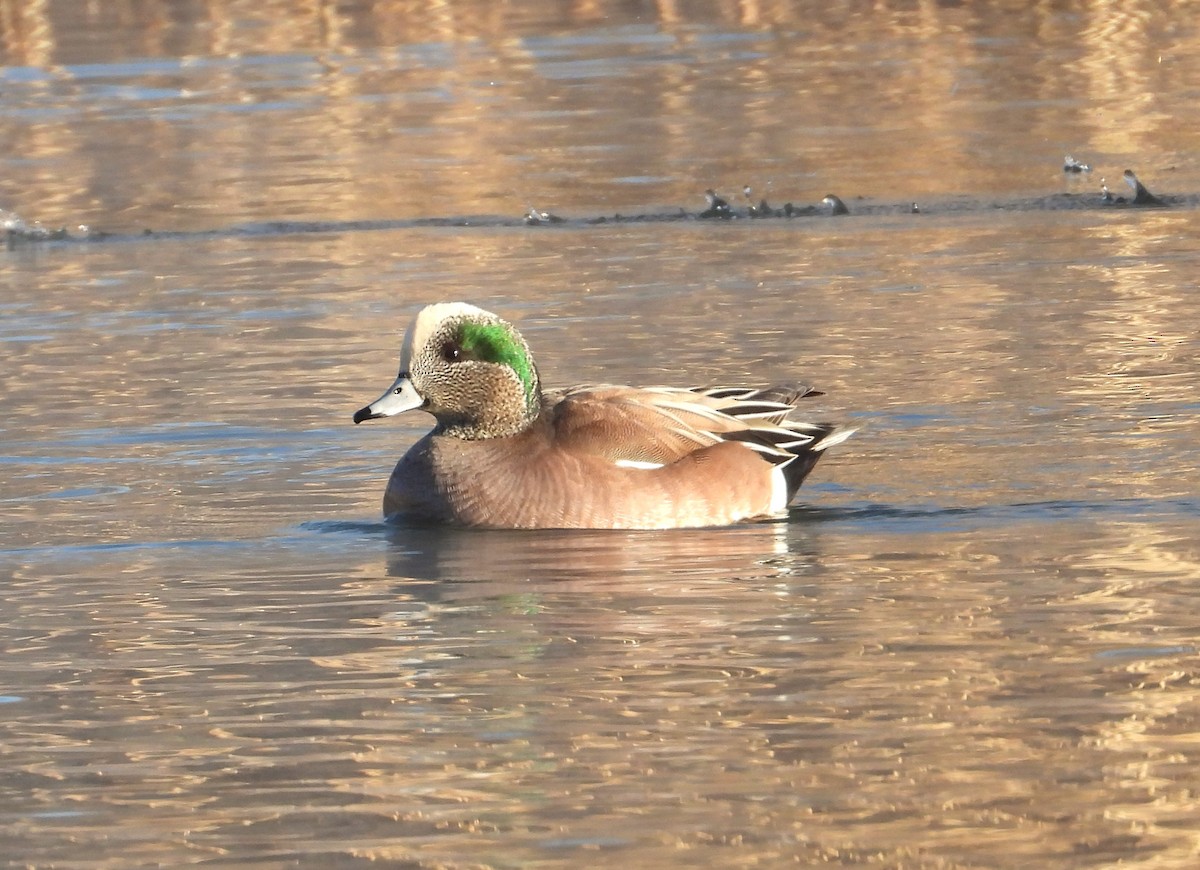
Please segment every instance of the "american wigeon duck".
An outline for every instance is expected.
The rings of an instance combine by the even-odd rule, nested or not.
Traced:
[[[410,448],[393,470],[383,501],[384,513],[419,521],[496,528],[586,528],[639,529],[719,526],[746,520],[782,517],[801,484],[827,448],[846,439],[854,431],[828,423],[809,423],[786,419],[800,398],[821,393],[801,385],[754,388],[641,388],[611,385],[583,386],[544,392],[527,343],[513,326],[495,315],[463,302],[428,305],[416,315],[403,341],[398,378],[379,399],[354,414],[355,423],[418,409],[434,415],[436,427]]]

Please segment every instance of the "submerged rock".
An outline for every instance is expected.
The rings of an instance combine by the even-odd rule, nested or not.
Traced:
[[[784,204],[783,211],[785,217],[790,218],[796,216],[817,214],[818,209],[814,206],[809,205],[796,207],[793,203],[789,202]]]

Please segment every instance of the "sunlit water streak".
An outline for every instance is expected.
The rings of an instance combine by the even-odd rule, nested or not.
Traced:
[[[1178,121],[1197,73],[1194,29],[1167,3],[1112,9],[744,5],[697,14],[625,8],[364,3],[308,10],[262,2],[221,7],[33,4],[0,26],[0,121],[12,170],[0,180],[0,208],[73,239],[17,239],[0,254],[0,753],[0,838],[7,861],[38,866],[598,866],[1109,866],[1191,867],[1198,847],[1196,579],[1200,576],[1200,514],[1196,127]],[[392,464],[430,424],[421,416],[354,428],[349,416],[394,376],[400,329],[421,303],[463,297],[518,321],[549,385],[601,380],[678,384],[806,379],[827,392],[811,412],[861,429],[819,465],[786,522],[681,532],[478,532],[385,525],[379,503]],[[760,196],[776,207],[843,195],[851,215],[698,221],[705,187],[720,189],[742,213]],[[1171,204],[1155,211],[1101,205],[1100,178],[1116,192],[1129,165]],[[526,226],[530,207],[567,217],[566,224]],[[1089,176],[1062,173],[1064,153],[1095,165]]]

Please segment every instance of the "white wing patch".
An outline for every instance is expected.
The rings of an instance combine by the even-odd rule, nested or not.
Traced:
[[[623,459],[619,459],[614,462],[617,467],[641,470],[652,470],[662,468],[664,464],[655,462]]]

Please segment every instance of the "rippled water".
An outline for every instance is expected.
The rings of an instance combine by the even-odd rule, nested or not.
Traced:
[[[685,14],[663,7],[365,3],[298,11],[290,3],[198,3],[155,8],[134,4],[36,4],[0,18],[0,125],[7,153],[0,208],[69,240],[14,233],[0,256],[0,567],[0,844],[14,866],[124,867],[145,865],[469,867],[866,865],[895,867],[1192,866],[1200,847],[1200,661],[1195,587],[1200,578],[1200,327],[1197,132],[1185,116],[1200,69],[1196,23],[1170,3],[996,11],[987,6],[720,5]],[[423,302],[467,298],[518,321],[549,385],[600,380],[683,384],[804,378],[827,392],[814,411],[862,428],[819,465],[787,523],[671,533],[479,533],[386,527],[378,510],[393,462],[429,424],[419,416],[353,427],[349,416],[391,381],[402,327]],[[852,215],[701,222],[707,186],[743,209],[759,197],[809,206],[835,190]],[[1102,205],[1100,179],[1120,195],[1127,166],[1172,204],[1164,210]],[[530,206],[570,218],[565,225],[525,227]],[[1091,174],[1063,174],[1065,153],[1094,165]]]

